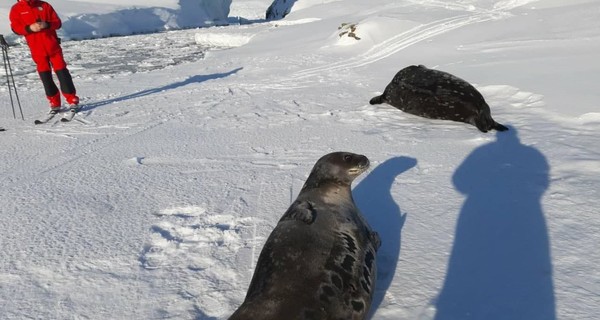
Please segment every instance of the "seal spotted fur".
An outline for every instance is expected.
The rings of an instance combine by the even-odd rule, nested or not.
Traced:
[[[443,71],[429,69],[422,65],[416,66],[412,65],[399,71],[385,89],[382,95],[372,98],[369,104],[376,104],[387,103],[405,112],[426,118],[448,120],[468,123],[477,127],[480,131],[485,132],[492,130],[503,131],[508,130],[508,128],[492,120],[490,108],[483,97],[474,87],[464,80]]]
[[[376,252],[380,245],[379,236],[369,227],[352,199],[351,186],[352,181],[369,167],[369,160],[364,156],[346,152],[335,152],[326,155],[318,160],[295,201],[284,214],[268,238],[261,252],[244,302],[229,319],[234,320],[361,320],[366,318],[372,301],[376,278]]]

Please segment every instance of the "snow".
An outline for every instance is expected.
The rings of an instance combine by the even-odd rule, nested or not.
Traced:
[[[83,39],[144,33],[186,28],[226,24],[232,0],[204,0],[134,1],[124,5],[119,1],[112,0],[96,1],[51,1],[63,21],[62,27],[59,31],[59,35],[66,39]],[[10,34],[10,23],[6,20],[0,29],[3,34]],[[11,7],[7,4],[0,11],[6,17]]]
[[[557,319],[592,320],[600,313],[599,193],[600,185],[600,114],[597,83],[600,32],[599,1],[388,0],[298,1],[283,20],[263,21],[271,0],[235,0],[219,13],[186,11],[188,17],[218,18],[212,27],[169,31],[118,37],[63,42],[63,49],[84,107],[79,122],[32,125],[47,109],[43,91],[26,46],[10,33],[6,18],[0,28],[13,44],[8,51],[25,118],[14,120],[7,85],[0,86],[0,148],[0,227],[0,313],[4,319],[226,319],[242,302],[264,241],[301,188],[316,159],[332,151],[351,151],[369,156],[373,167],[353,184],[355,202],[382,239],[372,319]],[[452,73],[472,83],[485,96],[495,120],[512,128],[507,132],[482,133],[467,124],[418,118],[386,105],[369,106],[369,99],[380,93],[398,70],[414,63]],[[53,1],[62,19],[82,19],[95,15],[103,23],[121,16],[128,25],[143,26],[146,19],[138,12],[167,12],[176,21],[179,1],[129,1],[127,6],[115,0]],[[92,37],[121,32],[150,32],[117,24],[89,25]],[[352,23],[359,40],[342,33]],[[0,13],[7,17],[11,2],[0,4]]]

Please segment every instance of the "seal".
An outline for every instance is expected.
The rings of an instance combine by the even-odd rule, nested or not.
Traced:
[[[376,253],[380,245],[380,237],[370,227],[354,203],[351,190],[352,181],[369,167],[369,160],[365,156],[347,152],[334,152],[321,157],[316,163],[296,199],[283,215],[269,236],[261,252],[244,302],[228,320],[323,320],[346,319],[361,320],[367,317],[372,300],[376,278]]]
[[[499,131],[509,130],[505,126],[494,121],[491,116],[490,108],[481,94],[471,85],[466,81],[448,73],[441,71],[429,69],[422,65],[417,66],[413,65],[399,71],[385,89],[382,95],[371,98],[370,105],[388,103],[396,108],[408,113],[426,118],[448,120],[467,123],[474,125],[482,132],[487,132],[493,129]]]

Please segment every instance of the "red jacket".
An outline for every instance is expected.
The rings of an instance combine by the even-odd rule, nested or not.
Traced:
[[[56,31],[61,28],[62,22],[51,5],[44,1],[38,0],[17,0],[17,3],[13,5],[9,14],[12,29],[15,33],[24,36],[30,48],[33,57],[47,56],[51,56],[61,51],[60,43]],[[30,25],[40,21],[44,21],[48,23],[49,27],[38,32],[32,32],[29,28]]]

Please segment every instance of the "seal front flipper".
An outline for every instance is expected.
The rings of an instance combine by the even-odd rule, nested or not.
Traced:
[[[308,201],[304,201],[296,200],[288,209],[284,214],[280,220],[280,221],[291,220],[297,220],[302,221],[308,224],[312,224],[316,219],[317,213],[312,203]]]
[[[369,235],[371,240],[374,244],[374,247],[376,250],[380,248],[381,244],[381,239],[378,233],[379,232],[371,231]]]

